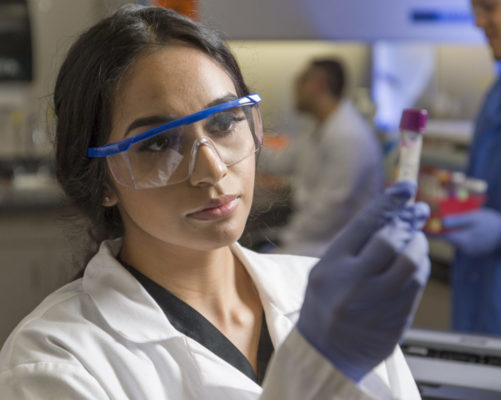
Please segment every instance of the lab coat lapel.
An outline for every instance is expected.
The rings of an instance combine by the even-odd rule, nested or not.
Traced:
[[[103,242],[98,252],[89,263],[84,273],[83,282],[84,290],[88,293],[102,315],[111,328],[126,339],[139,343],[164,340],[181,335],[170,323],[159,306],[143,287],[115,258],[121,246],[121,240]]]
[[[252,279],[258,291],[263,306],[270,336],[275,349],[283,342],[294,326],[297,320],[304,295],[309,269],[305,264],[305,260],[309,260],[312,266],[317,259],[292,256],[282,256],[290,259],[290,264],[276,263],[273,255],[267,255],[259,254],[244,248],[237,243],[231,247],[234,253],[244,265]],[[300,268],[295,268],[295,263],[300,264]],[[300,263],[296,262],[301,259]]]
[[[255,399],[261,391],[261,387],[237,369],[194,340],[182,334],[173,327],[159,306],[141,285],[115,258],[121,246],[121,240],[103,242],[98,253],[90,262],[85,272],[83,280],[84,290],[88,293],[109,326],[118,334],[127,340],[145,346],[145,351],[150,346],[164,346],[183,368],[183,374],[191,388],[188,392],[192,392],[193,398],[231,398],[228,393],[235,393],[234,398],[245,399]],[[203,388],[203,393],[196,393],[197,388]]]
[[[302,296],[302,288],[300,283],[305,279],[294,279],[290,282],[284,281],[283,266],[275,264],[267,258],[250,251],[236,244],[231,247],[233,252],[242,263],[253,280],[261,299],[271,339],[275,349],[283,342],[295,324]],[[231,393],[238,394],[237,399],[254,399],[262,390],[260,386],[240,371],[192,339],[187,338],[191,353],[199,368],[203,383],[205,395],[209,398],[232,398]],[[308,269],[303,268],[307,274]],[[298,295],[291,295],[291,292]]]
[[[86,269],[83,280],[84,290],[88,293],[107,322],[115,331],[130,340],[138,342],[158,341],[181,335],[170,323],[159,306],[136,279],[125,270],[115,258],[121,246],[121,240],[103,242],[97,255],[93,257]],[[305,275],[309,272],[308,268],[302,268],[304,272],[303,276],[297,276],[296,272],[288,275],[283,273],[283,266],[274,263],[272,258],[267,258],[234,244],[231,249],[244,265],[248,271],[255,284],[264,307],[271,338],[275,347],[283,341],[294,325],[304,294]]]
[[[182,334],[173,327],[159,306],[140,284],[115,258],[121,246],[121,240],[103,242],[98,253],[90,262],[84,274],[83,283],[84,289],[89,295],[108,325],[118,334],[126,339],[147,347],[159,345],[165,346],[184,368],[186,383],[193,387],[190,391],[194,397],[254,399],[261,393],[261,387],[237,369],[197,342]],[[303,298],[309,270],[304,258],[287,256],[290,263],[276,263],[271,256],[258,254],[234,244],[231,249],[244,265],[255,284],[262,302],[271,339],[275,348],[283,342],[295,324]],[[203,388],[203,393],[196,394],[196,388]],[[317,260],[311,258],[311,266]]]
[[[233,398],[227,393],[238,393],[239,395],[234,398],[245,399],[247,393],[249,399],[255,399],[262,390],[259,385],[242,372],[194,340],[186,338],[190,353],[197,366],[198,371],[201,377],[201,384],[204,389],[203,398]]]

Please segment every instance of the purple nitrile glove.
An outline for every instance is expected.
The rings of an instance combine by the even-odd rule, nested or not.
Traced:
[[[447,216],[442,219],[443,226],[450,231],[440,236],[453,245],[461,252],[469,256],[482,256],[492,253],[501,248],[501,213],[495,210],[488,208],[482,208],[471,212]]]
[[[304,301],[298,322],[298,331],[337,368],[357,383],[371,370],[390,355],[411,322],[430,270],[427,240],[419,230],[429,216],[429,208],[425,203],[406,204],[415,191],[415,186],[408,182],[401,182],[391,187],[351,221],[311,271]]]

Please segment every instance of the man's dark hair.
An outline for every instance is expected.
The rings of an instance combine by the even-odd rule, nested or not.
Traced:
[[[324,59],[316,59],[311,63],[311,67],[321,70],[324,73],[328,87],[332,95],[337,98],[341,98],[343,96],[345,87],[345,73],[343,65],[341,61],[337,59],[333,58],[326,58]]]

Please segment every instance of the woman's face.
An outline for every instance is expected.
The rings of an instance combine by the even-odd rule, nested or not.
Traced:
[[[193,173],[188,180],[174,185],[158,188],[137,190],[114,183],[106,206],[117,204],[124,223],[126,242],[137,243],[152,241],[162,245],[201,250],[208,250],[234,243],[242,234],[252,201],[255,169],[255,156],[253,155],[230,167],[226,166],[208,146],[202,145],[198,151]],[[132,129],[126,134],[131,124],[140,119],[157,116],[178,118],[206,108],[228,95],[238,96],[235,87],[227,72],[211,58],[200,51],[182,44],[178,44],[150,52],[140,57],[121,82],[117,91],[112,117],[112,130],[107,143],[112,143],[154,127],[147,125]]]

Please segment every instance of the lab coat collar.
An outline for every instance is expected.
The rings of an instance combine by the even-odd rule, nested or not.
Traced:
[[[304,296],[309,268],[305,268],[305,257],[286,255],[259,254],[244,248],[237,243],[231,247],[234,253],[244,265],[252,279],[260,296],[268,326],[271,339],[275,349],[279,346],[292,329],[297,320]],[[311,266],[317,259],[309,258]],[[300,264],[299,269],[293,266]],[[275,262],[278,258],[282,262]],[[283,263],[284,259],[288,262]]]
[[[261,297],[263,304],[270,304],[280,313],[286,315],[292,314],[298,312],[303,302],[306,281],[305,277],[309,273],[309,269],[303,268],[298,271],[291,267],[289,275],[283,270],[289,266],[275,262],[275,259],[279,259],[287,258],[291,260],[307,259],[303,257],[284,255],[260,254],[245,248],[236,242],[231,248],[233,252],[242,263],[251,277]]]
[[[83,290],[89,294],[104,318],[113,330],[128,340],[141,343],[164,340],[181,335],[171,324],[159,306],[143,287],[116,259],[122,244],[122,239],[103,242],[95,256],[90,261],[85,271],[83,279]]]
[[[83,289],[92,299],[106,321],[114,331],[128,340],[139,343],[164,340],[184,336],[173,327],[159,306],[143,287],[116,259],[122,244],[121,239],[103,242],[97,254],[92,258],[87,267],[83,279]],[[301,305],[304,292],[304,276],[298,276],[284,282],[283,265],[274,265],[273,256],[260,255],[244,248],[236,243],[230,247],[234,253],[244,265],[255,284],[262,302],[270,330],[270,336],[275,347],[281,342],[292,328]]]

